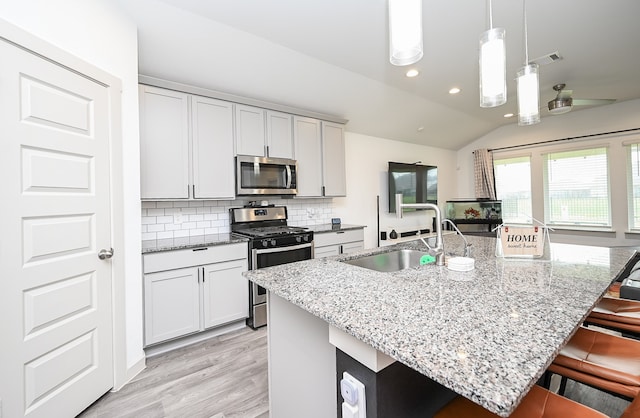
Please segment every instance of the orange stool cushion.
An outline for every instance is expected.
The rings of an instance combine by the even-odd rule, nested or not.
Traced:
[[[590,314],[588,318],[594,318],[623,323],[636,326],[640,331],[640,301],[637,301],[625,299],[618,299],[605,297],[599,302]]]
[[[549,371],[560,374],[574,380],[578,381],[633,398],[640,392],[640,341],[615,336],[581,327],[562,350],[549,368]]]
[[[516,409],[510,416],[512,418],[566,418],[570,417],[591,418],[604,418],[606,415],[573,401],[553,393],[541,387],[536,385],[530,391],[525,397]],[[492,413],[464,397],[458,396],[434,415],[434,418],[494,418],[499,416]]]

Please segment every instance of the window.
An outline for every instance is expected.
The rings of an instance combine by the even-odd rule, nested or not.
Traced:
[[[497,199],[502,200],[502,218],[505,223],[528,224],[532,223],[531,175],[530,162],[530,156],[500,159],[494,159],[494,169]]]
[[[607,147],[597,148],[550,153],[543,156],[544,168],[545,220],[547,224],[553,225],[611,227],[608,169]]]
[[[640,229],[640,156],[640,144],[632,144],[627,147],[627,166],[628,188],[629,220],[629,229],[634,230]]]

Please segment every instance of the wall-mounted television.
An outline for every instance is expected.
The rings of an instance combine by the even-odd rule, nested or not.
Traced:
[[[430,203],[437,204],[437,167],[427,165],[392,162],[388,162],[389,204],[389,213],[395,213],[395,193],[403,193],[403,203]]]

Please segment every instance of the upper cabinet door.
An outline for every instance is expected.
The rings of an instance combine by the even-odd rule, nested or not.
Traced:
[[[294,116],[294,133],[295,155],[298,162],[297,185],[297,197],[318,197],[322,196],[322,159],[321,128],[320,121],[316,119],[304,117]]]
[[[189,95],[174,91],[142,85],[139,88],[140,112],[141,193],[141,199],[189,199],[189,130],[188,101]]]
[[[322,152],[324,195],[328,197],[342,196],[346,196],[346,179],[345,154],[344,125],[340,124],[322,121]]]
[[[243,155],[262,156],[266,156],[265,125],[265,111],[259,108],[236,104],[235,107],[236,128],[235,130],[236,154]]]
[[[293,128],[293,116],[289,114],[272,111],[266,111],[267,143],[269,157],[294,159]]]
[[[193,197],[197,199],[235,199],[233,144],[233,105],[228,102],[197,96],[192,96],[191,113],[192,121],[192,143],[193,153],[192,157],[193,171]]]

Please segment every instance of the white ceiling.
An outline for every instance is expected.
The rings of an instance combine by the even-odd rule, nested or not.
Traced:
[[[505,27],[507,36],[508,103],[497,108],[483,109],[478,105],[478,38],[487,27],[486,1],[482,0],[423,1],[424,58],[414,66],[422,72],[417,78],[409,79],[404,76],[407,67],[394,67],[388,59],[387,7],[383,0],[118,0],[138,25],[140,58],[139,73],[221,91],[335,115],[349,119],[348,131],[456,150],[502,125],[516,123],[515,118],[505,119],[504,113],[516,113],[515,74],[524,62],[522,26],[522,0],[493,0],[493,27]],[[603,98],[621,101],[640,98],[640,0],[531,0],[527,2],[529,55],[532,59],[558,50],[563,59],[540,68],[540,95],[543,106],[556,95],[551,86],[565,82],[575,98]],[[463,91],[452,97],[447,91],[456,85]],[[548,115],[545,108],[542,118],[563,118]]]

